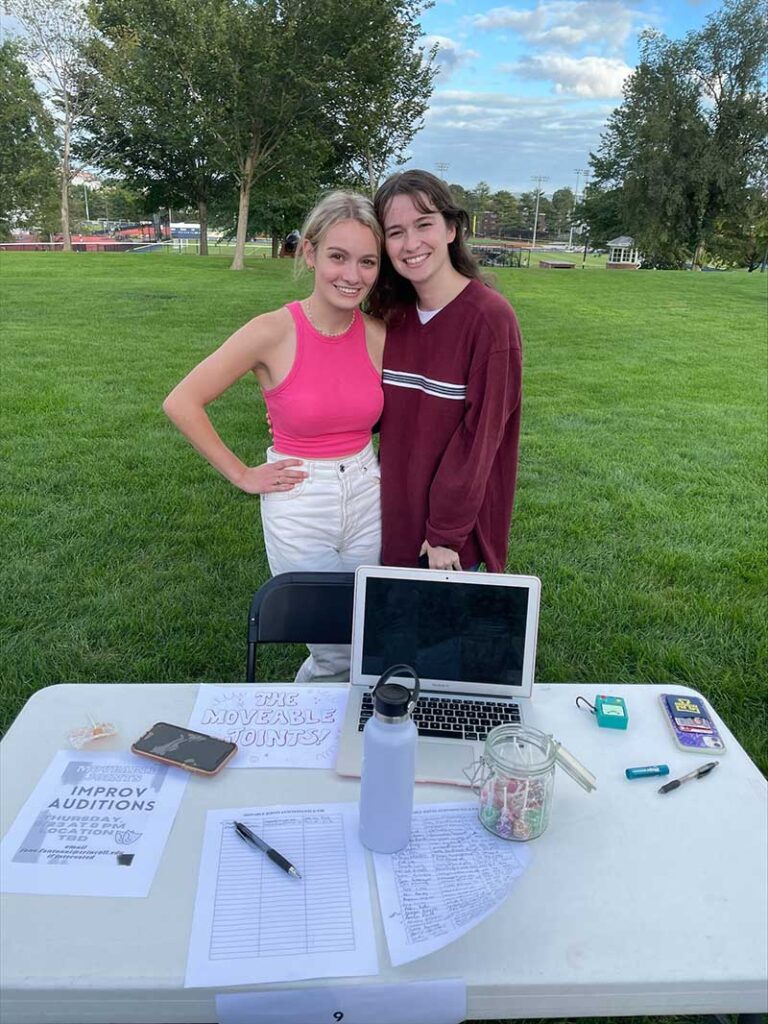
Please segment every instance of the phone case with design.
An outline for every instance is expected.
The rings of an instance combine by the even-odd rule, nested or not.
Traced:
[[[665,716],[672,730],[676,743],[681,749],[700,753],[725,752],[725,745],[702,699],[685,695],[663,693],[659,696]]]

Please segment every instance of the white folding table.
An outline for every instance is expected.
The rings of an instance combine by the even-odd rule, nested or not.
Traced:
[[[598,790],[589,795],[559,771],[550,826],[530,847],[531,863],[501,908],[459,940],[432,955],[395,969],[389,965],[371,871],[369,883],[377,934],[380,974],[352,984],[457,978],[466,980],[469,1019],[733,1013],[759,1013],[768,1010],[768,954],[766,936],[768,841],[766,781],[715,712],[727,749],[716,771],[665,796],[658,795],[659,779],[626,781],[625,767],[666,762],[674,778],[706,759],[676,749],[658,703],[659,686],[537,684],[527,723],[551,733],[598,776]],[[216,807],[357,800],[358,783],[326,771],[227,769],[214,778],[191,777],[149,896],[144,899],[15,895],[2,896],[1,1024],[208,1024],[216,1020],[213,990],[182,988],[205,814]],[[125,749],[155,720],[186,724],[198,688],[191,684],[63,684],[42,689],[30,699],[0,744],[1,826],[4,834],[57,750],[65,748],[68,729],[87,722],[87,714],[116,723],[120,734],[93,749]],[[574,706],[576,694],[591,700],[602,691],[624,696],[630,713],[627,732],[600,729],[589,713]],[[417,802],[477,798],[467,789],[418,785]],[[299,983],[305,987],[330,983],[322,980]],[[674,692],[694,693],[683,687],[663,687]]]

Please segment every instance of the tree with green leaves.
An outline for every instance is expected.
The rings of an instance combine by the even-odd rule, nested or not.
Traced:
[[[136,191],[119,179],[105,179],[90,186],[74,182],[71,189],[70,202],[70,210],[73,221],[86,219],[90,221],[138,221],[145,217],[152,208],[148,209],[145,195]]]
[[[452,183],[448,186],[456,204],[469,211],[471,203],[470,193],[461,185],[457,183]]]
[[[597,154],[590,155],[594,183],[584,209],[599,212],[603,222],[608,209],[620,223],[619,232],[632,234],[650,264],[664,266],[697,265],[707,244],[724,221],[744,218],[751,188],[765,180],[768,157],[768,107],[764,79],[768,50],[768,26],[760,0],[727,0],[699,32],[691,32],[680,43],[650,31],[641,35],[641,61],[624,86],[624,102],[610,117]],[[612,194],[606,208],[601,209],[601,192]]]
[[[492,207],[497,214],[500,234],[504,236],[509,236],[517,226],[519,214],[517,198],[508,190],[498,190],[492,197]]]
[[[577,228],[587,224],[590,245],[602,249],[609,240],[627,233],[622,192],[620,188],[607,188],[593,183],[586,187],[581,200],[576,207],[574,215],[574,222]]]
[[[422,68],[428,60],[416,45],[422,0],[257,0],[91,0],[92,18],[109,43],[93,60],[98,79],[93,95],[101,95],[91,127],[96,136],[116,137],[126,127],[120,158],[129,176],[136,177],[130,166],[147,165],[147,153],[153,153],[158,183],[167,182],[185,150],[191,164],[232,183],[238,192],[236,243],[232,269],[243,269],[253,190],[257,186],[268,200],[271,182],[279,190],[295,168],[300,168],[306,182],[328,184],[352,174],[374,184],[388,163],[399,160],[418,126],[429,95],[432,74]],[[138,115],[125,127],[123,96]],[[170,139],[173,159],[163,172],[164,147]],[[137,103],[127,96],[130,87],[141,97]],[[150,82],[140,85],[148,65]]]
[[[554,191],[551,199],[549,229],[554,234],[561,234],[567,232],[570,226],[575,203],[575,198],[572,188],[564,187]]]
[[[540,234],[549,231],[549,219],[551,215],[551,203],[542,190],[535,189],[521,194],[518,200],[519,226],[525,231],[533,232],[537,206],[537,195],[538,197],[538,221],[536,225],[536,232]]]
[[[199,254],[207,255],[209,206],[233,188],[233,176],[220,166],[218,140],[208,123],[208,109],[188,77],[181,72],[176,59],[169,59],[169,45],[184,50],[198,41],[199,32],[189,24],[189,5],[172,0],[91,0],[88,13],[97,32],[87,50],[89,72],[85,88],[88,100],[88,139],[83,151],[91,156],[101,149],[100,166],[122,177],[128,186],[143,193],[148,208],[196,207],[200,228]]]
[[[56,162],[54,127],[51,117],[46,110],[21,58],[19,45],[10,39],[0,44],[0,238],[10,237],[11,226],[47,228],[53,229],[56,200]]]
[[[83,87],[86,71],[84,52],[93,31],[78,0],[4,0],[5,11],[20,22],[25,33],[17,40],[34,79],[43,92],[44,98],[55,122],[59,149],[59,181],[61,224],[64,250],[71,250],[69,195],[71,181],[79,169],[73,162],[73,144],[81,125],[84,111]]]
[[[384,174],[407,159],[407,148],[422,126],[437,71],[434,59],[437,47],[427,48],[419,44],[421,34],[420,15],[430,5],[428,0],[353,0],[337,6],[343,10],[343,40],[339,39],[339,26],[334,24],[335,50],[347,53],[338,63],[326,90],[327,112],[338,129],[337,148],[352,178],[363,183],[373,197]]]

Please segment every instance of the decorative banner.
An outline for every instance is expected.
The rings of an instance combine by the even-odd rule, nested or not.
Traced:
[[[147,896],[189,777],[185,771],[151,762],[127,753],[60,751],[55,756],[0,845],[0,874],[3,892],[61,895],[142,897]]]
[[[239,751],[226,767],[261,767],[334,768],[338,740],[345,713],[348,690],[347,686],[321,686],[253,684],[246,686],[226,686],[203,684],[199,689],[196,703],[189,720],[189,728],[236,743]]]

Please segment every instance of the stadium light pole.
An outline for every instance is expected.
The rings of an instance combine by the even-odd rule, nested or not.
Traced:
[[[446,174],[449,167],[449,164],[445,162],[437,162],[435,165],[437,171],[443,180],[447,180],[446,178]]]
[[[589,244],[589,230],[586,232],[582,260],[582,269],[585,268]],[[584,170],[584,192],[585,194],[590,174],[590,170]]]
[[[575,169],[576,177],[576,183],[571,214],[571,221],[568,247],[570,252],[573,247],[574,218],[575,214],[575,208],[578,198],[579,179],[582,173],[587,173],[583,169]]]
[[[541,184],[550,180],[547,176],[536,176],[531,179],[536,183],[536,200],[534,218],[533,232],[531,248],[531,255],[533,255],[533,251],[535,248],[537,231],[539,204],[541,193]]]

